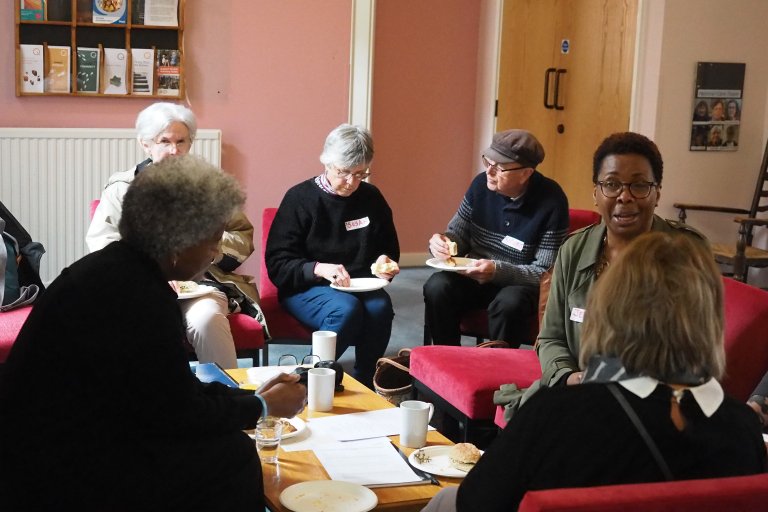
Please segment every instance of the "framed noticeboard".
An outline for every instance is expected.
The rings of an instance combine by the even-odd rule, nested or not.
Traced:
[[[745,70],[745,63],[726,63],[698,62],[697,69],[695,92],[692,104],[692,122],[690,140],[690,151],[736,151],[738,147],[741,118],[743,111],[743,93]]]

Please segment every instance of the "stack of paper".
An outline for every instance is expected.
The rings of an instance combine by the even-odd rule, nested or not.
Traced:
[[[337,447],[318,448],[314,450],[315,454],[332,480],[351,482],[370,487],[428,484],[431,479],[418,476],[404,459],[399,454],[396,447],[386,438],[378,438],[361,441],[346,442]]]

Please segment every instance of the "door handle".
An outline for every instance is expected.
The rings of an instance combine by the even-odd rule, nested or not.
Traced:
[[[559,69],[555,71],[554,98],[554,103],[553,107],[557,110],[564,110],[565,107],[563,105],[559,105],[559,95],[560,79],[561,75],[567,73],[567,69]]]
[[[557,71],[556,68],[547,68],[545,72],[544,93],[544,108],[549,109],[555,108],[556,100],[556,95],[555,98],[555,103],[551,104],[549,102],[549,91],[550,77],[552,73]]]

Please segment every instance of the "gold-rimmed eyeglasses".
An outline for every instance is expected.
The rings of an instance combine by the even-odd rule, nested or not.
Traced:
[[[628,183],[624,183],[617,180],[603,180],[596,183],[600,188],[603,195],[608,198],[618,198],[626,187],[629,191],[631,196],[637,199],[643,199],[649,196],[653,188],[658,186],[658,184],[654,182],[640,181]]]
[[[522,166],[511,168],[503,168],[498,164],[492,162],[483,155],[481,157],[482,162],[485,167],[487,172],[493,171],[499,173],[521,170],[528,168],[529,167]]]

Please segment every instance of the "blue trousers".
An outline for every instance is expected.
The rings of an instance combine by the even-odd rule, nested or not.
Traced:
[[[389,295],[383,290],[359,293],[342,292],[326,286],[315,286],[307,290],[282,299],[281,304],[295,317],[306,326],[314,330],[329,330],[337,333],[336,356],[337,360],[349,346],[355,346],[355,360],[353,376],[367,386],[372,388],[373,376],[377,360],[383,356],[389,342],[394,312]]]

